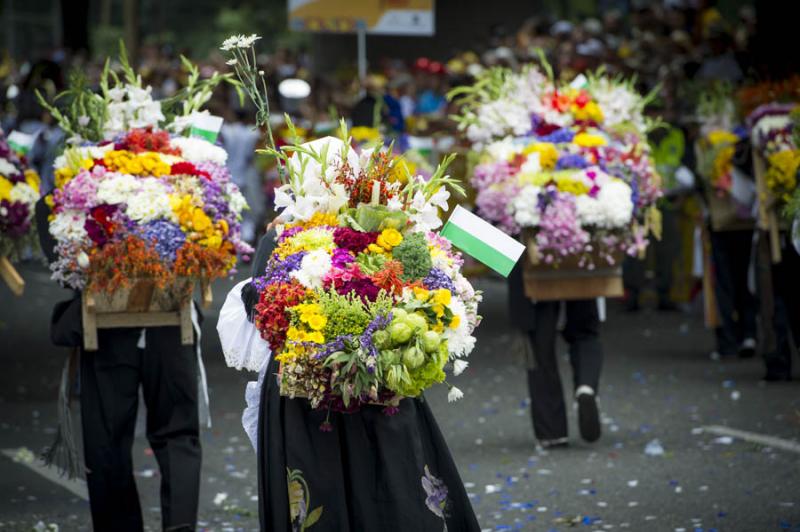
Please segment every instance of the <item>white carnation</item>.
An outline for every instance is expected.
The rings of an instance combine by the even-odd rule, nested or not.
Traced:
[[[116,174],[111,177],[104,179],[99,183],[97,191],[97,204],[106,203],[112,205],[125,203],[139,190],[139,179],[129,174]]]
[[[61,242],[70,240],[81,241],[88,237],[87,233],[84,226],[86,221],[85,215],[82,211],[69,209],[56,214],[50,223],[49,230],[52,236],[57,240]]]
[[[168,191],[165,185],[155,178],[145,178],[139,180],[139,188],[136,193],[127,198],[126,215],[137,222],[146,223],[158,219],[167,219],[173,221],[178,221],[170,205]]]
[[[298,280],[304,287],[315,290],[322,289],[322,281],[331,269],[332,265],[331,258],[327,251],[318,249],[309,252],[302,258],[300,269],[293,272],[290,275]]]

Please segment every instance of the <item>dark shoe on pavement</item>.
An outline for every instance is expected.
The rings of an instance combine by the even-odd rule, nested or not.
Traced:
[[[756,352],[756,340],[753,338],[746,338],[742,343],[739,349],[738,354],[739,358],[751,358],[755,356]]]
[[[547,440],[540,440],[539,442],[542,448],[547,450],[556,449],[560,449],[567,448],[569,445],[568,438],[564,437],[562,438]]]
[[[587,442],[591,443],[597,441],[601,435],[601,428],[599,412],[594,391],[589,386],[579,386],[576,392],[576,398],[578,409],[578,420],[581,437]]]

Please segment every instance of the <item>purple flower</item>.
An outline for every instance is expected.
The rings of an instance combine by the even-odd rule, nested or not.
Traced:
[[[0,217],[0,234],[13,238],[17,238],[21,237],[27,233],[30,227],[30,211],[26,204],[19,202],[10,202],[7,200],[0,201],[0,210],[5,211],[5,215]]]
[[[427,496],[425,501],[426,505],[430,511],[440,518],[444,519],[444,513],[447,504],[448,490],[446,486],[442,480],[432,475],[427,465],[424,466],[424,474],[421,479],[422,486]]]
[[[571,129],[567,128],[561,128],[539,138],[539,142],[545,142],[557,144],[564,143],[568,143],[572,141],[575,135],[575,134]]]
[[[556,166],[556,170],[575,169],[584,169],[591,165],[589,163],[581,154],[566,154],[558,158]]]
[[[438,268],[433,268],[423,280],[423,284],[427,290],[433,290],[445,288],[454,293],[455,289],[453,282],[448,275]]]
[[[386,329],[392,320],[392,314],[391,312],[384,315],[377,315],[365,329],[360,338],[361,347],[366,351],[368,355],[374,359],[378,356],[378,350],[373,342],[372,335],[378,330]],[[368,366],[369,373],[374,373],[374,366]]]
[[[141,229],[142,238],[150,242],[163,261],[171,264],[176,260],[177,252],[185,243],[185,235],[178,225],[169,221],[160,219],[149,222],[143,225]]]
[[[299,269],[303,258],[307,253],[303,251],[290,255],[281,261],[274,255],[270,260],[265,270],[264,276],[254,279],[253,283],[259,291],[263,290],[265,287],[275,283],[287,283],[291,282],[290,273]]]
[[[355,259],[351,253],[346,249],[338,248],[333,251],[332,262],[333,266],[337,268],[342,269],[348,264],[354,261]]]

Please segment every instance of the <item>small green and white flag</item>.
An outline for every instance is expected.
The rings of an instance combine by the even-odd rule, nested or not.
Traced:
[[[22,155],[26,155],[32,148],[35,140],[33,135],[26,134],[19,131],[13,131],[8,135],[7,139],[9,146],[16,152]]]
[[[190,136],[202,138],[212,143],[216,142],[223,123],[223,118],[218,116],[199,113],[193,116],[190,131]]]
[[[440,234],[465,253],[473,257],[502,275],[507,277],[525,250],[524,245],[476,215],[457,205],[449,219],[444,226]]]

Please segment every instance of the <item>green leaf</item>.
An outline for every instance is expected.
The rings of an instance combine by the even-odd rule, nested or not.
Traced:
[[[323,505],[315,509],[309,513],[303,524],[303,529],[308,528],[312,526],[317,523],[321,516],[323,511]]]

